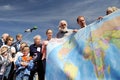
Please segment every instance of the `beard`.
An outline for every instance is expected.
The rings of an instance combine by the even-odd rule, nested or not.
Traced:
[[[60,26],[59,28],[59,31],[62,32],[66,32],[68,30],[66,26],[63,30]]]

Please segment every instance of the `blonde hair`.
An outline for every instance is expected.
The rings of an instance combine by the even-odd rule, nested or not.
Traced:
[[[21,42],[20,45],[25,44],[27,46],[29,45],[25,42]]]
[[[8,47],[6,46],[2,46],[4,47],[1,47],[0,51],[0,55],[2,55],[6,52],[8,51]]]
[[[108,7],[106,11],[107,14],[108,11],[112,11],[110,12],[112,13],[120,9],[116,8],[118,7],[113,6],[112,7]]]
[[[8,36],[6,39],[5,45],[6,44],[7,44],[9,40],[15,41],[14,40],[14,38],[12,36]]]

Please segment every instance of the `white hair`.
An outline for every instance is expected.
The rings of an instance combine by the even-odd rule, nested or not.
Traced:
[[[38,38],[41,39],[41,36],[39,35],[35,35],[37,36],[34,36],[33,40],[34,38],[34,40]]]
[[[59,27],[61,24],[62,23],[66,24],[66,28],[68,25],[66,20],[61,20],[59,23]]]
[[[112,7],[108,7],[107,10],[108,11],[114,12],[115,11],[119,10],[117,7],[113,6]]]
[[[4,33],[3,35],[2,33],[2,38],[5,36],[9,36],[9,34],[8,33]]]
[[[112,6],[113,12],[119,10],[117,7],[113,6],[113,8]]]

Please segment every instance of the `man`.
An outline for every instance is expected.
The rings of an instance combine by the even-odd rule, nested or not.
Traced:
[[[86,22],[84,16],[78,16],[77,21],[77,22],[81,28],[87,27],[86,26]]]
[[[34,66],[32,70],[31,71],[30,79],[28,80],[33,80],[33,78],[36,72],[38,73],[38,77],[39,79],[37,80],[44,80],[44,71],[42,61],[42,50],[41,37],[40,35],[36,35],[34,38],[34,45],[33,43],[30,47],[30,56],[32,56],[34,60]]]
[[[8,33],[4,33],[2,36],[2,38],[0,40],[0,47],[4,45],[5,45],[6,40],[9,35]]]
[[[74,30],[66,28],[68,27],[66,26],[68,26],[66,21],[65,20],[61,20],[59,23],[59,27],[58,25],[59,29],[59,32],[57,34],[57,38],[62,38],[70,35],[74,32],[76,32]]]
[[[16,42],[13,43],[14,48],[15,46],[16,52],[18,52],[20,51],[20,44],[22,41],[22,34],[17,34],[16,37]]]

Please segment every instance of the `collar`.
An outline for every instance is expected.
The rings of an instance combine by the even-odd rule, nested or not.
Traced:
[[[68,33],[68,31],[63,32],[65,31],[60,31],[60,33]]]

